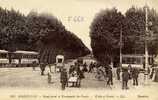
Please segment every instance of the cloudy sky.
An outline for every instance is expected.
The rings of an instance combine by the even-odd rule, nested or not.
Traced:
[[[158,0],[0,0],[0,6],[4,8],[9,9],[14,8],[12,9],[18,10],[22,13],[27,15],[31,10],[36,11],[39,13],[49,13],[55,16],[60,20],[61,20],[64,26],[70,31],[76,34],[85,44],[89,49],[90,47],[89,28],[89,27],[94,18],[96,13],[97,13],[102,9],[111,8],[115,7],[116,8],[123,13],[130,7],[133,5],[140,7],[144,6],[146,4],[145,1],[151,8],[155,8],[158,12]]]

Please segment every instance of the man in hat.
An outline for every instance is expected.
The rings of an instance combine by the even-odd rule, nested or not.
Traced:
[[[122,75],[122,89],[129,89],[128,86],[128,81],[130,76],[128,75],[130,75],[128,71],[128,69],[124,69]]]
[[[40,66],[41,71],[41,75],[44,75],[44,73],[46,65],[45,63],[41,63]]]
[[[134,85],[138,86],[138,81],[139,69],[134,68],[132,72],[133,84]]]
[[[108,86],[113,85],[113,77],[112,68],[111,67],[107,69],[108,71],[107,72],[107,76],[108,80],[107,81],[107,85],[110,85]]]
[[[67,85],[68,78],[66,68],[62,68],[61,71],[60,78],[61,86],[62,90],[65,90],[65,86]]]

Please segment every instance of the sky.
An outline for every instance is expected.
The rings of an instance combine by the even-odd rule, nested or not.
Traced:
[[[128,8],[129,9],[132,6],[143,7],[147,2],[147,5],[151,8],[157,9],[155,10],[158,11],[158,0],[0,0],[0,6],[4,8],[9,9],[13,8],[13,9],[17,10],[26,15],[31,11],[36,11],[39,13],[49,13],[53,15],[59,19],[63,24],[66,28],[68,30],[72,32],[77,35],[90,50],[91,50],[90,44],[91,40],[90,42],[89,32],[90,30],[89,28],[95,16],[100,10],[104,9],[111,8],[115,7],[116,8],[124,14]]]

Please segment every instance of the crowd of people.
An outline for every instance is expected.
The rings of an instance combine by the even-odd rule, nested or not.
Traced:
[[[84,75],[85,72],[89,73],[93,73],[96,74],[95,77],[98,81],[102,80],[106,80],[106,85],[109,86],[113,85],[113,73],[112,69],[109,65],[105,66],[102,66],[102,65],[95,62],[96,63],[91,62],[88,67],[88,63],[87,65],[86,62],[82,65],[77,64],[79,63],[75,63],[75,65],[71,65],[69,69],[67,79],[62,78],[62,75],[65,75],[63,74],[61,74],[61,80],[64,80],[60,82],[62,83],[60,84],[65,84],[65,86],[69,86],[67,85],[70,81],[72,83],[72,87],[78,87],[76,86],[80,87],[81,83],[81,80],[86,77]],[[117,79],[120,80],[120,75],[121,75],[120,73],[122,72],[122,89],[129,89],[128,85],[128,81],[132,79],[133,80],[133,84],[134,86],[138,86],[138,79],[139,73],[139,69],[135,68],[131,68],[133,67],[130,65],[127,67],[129,68],[121,69],[119,66],[116,71],[117,75]],[[72,77],[76,77],[77,78],[74,78]],[[72,79],[71,81],[71,76],[72,78]],[[65,81],[64,82],[64,83],[61,82]],[[76,81],[74,80],[76,79]],[[64,87],[63,89],[65,89]]]
[[[74,65],[70,65],[69,69],[67,71],[67,69],[63,67],[60,72],[60,77],[61,87],[63,91],[71,82],[71,87],[80,87],[81,85],[81,80],[85,78],[85,74],[83,73],[91,73],[95,75],[95,77],[98,81],[103,80],[105,80],[106,84],[106,86],[110,86],[114,85],[113,78],[114,72],[110,65],[103,66],[103,65],[96,62],[92,62],[89,64],[88,64],[85,62],[82,64],[75,62]],[[119,82],[122,82],[122,89],[129,89],[128,83],[130,79],[131,81],[132,79],[134,87],[135,86],[138,86],[139,84],[138,80],[140,71],[139,69],[134,67],[129,64],[127,68],[123,68],[119,67],[116,68],[116,75],[117,80],[122,80]],[[45,68],[46,66],[45,64],[41,64],[40,67],[41,71],[41,75],[44,75]],[[48,72],[48,83],[50,83],[51,77],[51,76]]]

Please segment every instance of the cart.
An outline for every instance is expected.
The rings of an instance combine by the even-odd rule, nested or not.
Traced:
[[[68,87],[70,83],[71,84],[72,84],[73,87],[79,87],[80,86],[80,82],[81,82],[79,78],[79,74],[78,76],[76,71],[74,71],[73,73],[72,71],[72,75],[71,73],[68,79]]]

